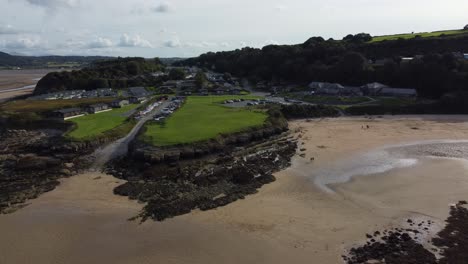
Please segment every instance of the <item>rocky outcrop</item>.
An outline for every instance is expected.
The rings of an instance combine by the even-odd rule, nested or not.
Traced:
[[[81,161],[79,153],[70,153],[58,151],[61,145],[64,141],[59,138],[60,131],[20,130],[3,130],[0,135],[0,213],[8,213],[23,205],[29,199],[37,198],[41,194],[53,190],[59,183],[58,179],[70,176],[75,174],[86,166],[86,162]]]
[[[167,147],[159,147],[151,146],[143,142],[136,141],[130,148],[130,154],[132,158],[138,160],[152,164],[167,163],[173,163],[182,160],[188,160],[222,152],[227,152],[231,149],[235,148],[239,146],[243,146],[264,140],[287,131],[287,126],[269,126],[244,132],[221,136],[219,138],[203,142],[186,145]]]
[[[172,217],[188,213],[194,209],[207,210],[226,205],[239,199],[243,199],[247,195],[255,193],[262,186],[275,180],[273,173],[290,165],[291,158],[296,152],[296,143],[282,136],[278,136],[255,144],[234,148],[201,158],[188,160],[181,160],[181,152],[164,155],[153,151],[144,159],[136,159],[130,156],[109,164],[108,173],[128,181],[114,190],[115,194],[126,196],[147,203],[139,216],[143,221],[149,218],[159,221]],[[194,154],[198,151],[202,154],[202,149],[193,148],[183,151],[184,156]],[[171,161],[161,163],[160,160]],[[150,161],[155,161],[153,165]]]

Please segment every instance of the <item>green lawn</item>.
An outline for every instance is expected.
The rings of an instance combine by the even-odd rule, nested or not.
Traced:
[[[158,146],[164,146],[197,142],[207,140],[215,137],[221,134],[238,132],[250,127],[260,126],[264,124],[267,118],[267,114],[258,110],[226,107],[219,103],[225,100],[237,98],[252,99],[259,98],[251,96],[210,96],[204,97],[196,96],[189,97],[184,106],[176,112],[163,124],[159,124],[152,122],[147,124],[145,133],[142,138],[149,143]]]
[[[413,38],[418,35],[425,38],[430,37],[438,37],[444,34],[445,35],[451,35],[468,34],[468,30],[448,30],[446,31],[426,32],[421,33],[417,33],[411,34],[412,33],[404,34],[399,34],[383,36],[379,36],[373,37],[372,41],[370,42],[377,42],[387,40],[396,40],[400,38],[406,39],[410,39]]]
[[[12,112],[23,113],[27,112],[40,113],[56,110],[64,108],[75,107],[79,107],[93,104],[102,103],[110,103],[117,98],[86,98],[84,99],[75,99],[63,100],[65,99],[57,100],[25,100],[13,101],[5,103],[0,105],[0,111]]]
[[[138,104],[131,105],[125,106],[123,108],[115,109],[111,111],[88,115],[69,120],[77,125],[77,128],[69,133],[68,136],[74,139],[84,139],[93,137],[101,134],[102,133],[113,129],[124,123],[127,119],[126,113],[138,107]]]

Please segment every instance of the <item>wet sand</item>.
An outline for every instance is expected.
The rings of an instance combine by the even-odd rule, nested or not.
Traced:
[[[452,116],[447,117],[403,118],[397,117],[371,120],[360,118],[343,118],[293,122],[291,126],[299,140],[300,148],[307,149],[294,157],[292,167],[277,174],[277,181],[262,188],[259,193],[219,209],[206,212],[196,212],[159,223],[149,221],[142,224],[126,220],[138,213],[142,206],[124,197],[113,196],[112,190],[120,181],[107,175],[90,173],[66,179],[56,190],[32,201],[30,205],[11,215],[0,215],[0,263],[285,263],[339,263],[345,250],[365,240],[365,233],[403,225],[407,218],[431,219],[436,222],[433,232],[443,225],[443,220],[448,216],[449,204],[468,199],[468,173],[466,161],[459,159],[420,158],[416,164],[380,173],[353,177],[348,183],[326,185],[332,191],[327,191],[314,183],[317,177],[331,168],[344,167],[350,159],[386,146],[428,140],[468,140],[468,116]],[[305,153],[304,159],[299,154]]]
[[[54,69],[35,69],[31,70],[0,70],[0,91],[6,89],[18,88],[30,85],[36,84],[38,80],[44,76],[48,73],[54,71]]]
[[[38,81],[48,73],[54,71],[61,71],[56,69],[32,69],[30,70],[0,70],[0,102],[4,101],[8,99],[20,96],[27,95],[31,94],[34,90],[35,87],[29,87],[38,83]],[[18,88],[26,88],[28,89],[14,90]]]

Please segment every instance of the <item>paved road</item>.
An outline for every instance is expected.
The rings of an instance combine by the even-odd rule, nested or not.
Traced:
[[[155,108],[152,112],[141,118],[135,126],[128,135],[106,146],[95,151],[94,155],[96,159],[92,167],[92,169],[96,170],[100,169],[109,161],[116,158],[124,156],[128,153],[128,146],[130,142],[134,139],[138,132],[145,123],[153,118],[153,116],[160,113],[163,108],[168,107],[171,102],[172,97],[168,99],[159,106]]]

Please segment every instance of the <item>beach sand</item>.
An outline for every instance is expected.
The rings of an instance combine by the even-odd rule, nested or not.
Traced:
[[[142,223],[126,220],[137,214],[143,205],[114,195],[112,191],[121,181],[110,176],[92,172],[63,180],[57,189],[34,200],[26,207],[13,214],[0,216],[0,263],[250,263],[342,263],[341,255],[352,246],[365,241],[365,234],[388,228],[404,226],[407,218],[435,220],[432,233],[443,226],[444,219],[448,216],[449,204],[468,199],[468,173],[466,162],[458,159],[444,159],[422,158],[416,165],[375,174],[353,177],[349,182],[329,185],[330,192],[314,184],[315,174],[340,166],[350,159],[385,146],[427,140],[468,140],[468,116],[426,117],[386,117],[381,119],[343,118],[291,122],[291,128],[304,151],[299,150],[290,168],[276,174],[277,181],[262,188],[258,193],[224,207],[205,212],[198,211],[159,223],[150,221]]]

